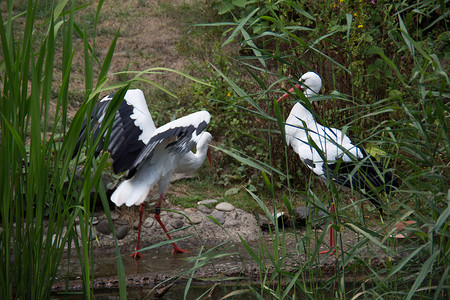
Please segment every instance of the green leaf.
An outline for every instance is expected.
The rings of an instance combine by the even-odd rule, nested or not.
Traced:
[[[235,195],[236,194],[240,192],[240,188],[239,188],[235,187],[237,188],[232,188],[227,190],[224,195],[227,196]]]
[[[241,30],[242,27],[246,25],[247,21],[260,9],[258,8],[256,8],[242,20],[225,42],[222,45],[222,47],[226,45],[231,42],[234,38]]]

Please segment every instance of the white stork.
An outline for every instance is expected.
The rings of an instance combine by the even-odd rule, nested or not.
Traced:
[[[300,157],[301,161],[327,184],[331,180],[342,186],[356,190],[368,196],[370,201],[375,205],[382,215],[382,207],[379,201],[378,193],[382,190],[389,192],[393,186],[399,186],[391,171],[383,171],[382,166],[371,156],[366,153],[363,148],[355,146],[346,135],[336,128],[325,127],[315,121],[313,115],[301,103],[297,102],[292,109],[285,125],[286,141]],[[317,95],[321,88],[322,82],[321,78],[314,72],[306,72],[299,80],[300,84],[294,86],[303,92],[306,98]],[[334,243],[332,229],[330,227],[330,249]],[[288,92],[277,100],[278,102],[290,96]],[[294,87],[288,91],[294,93]],[[334,209],[333,200],[330,209]]]
[[[111,196],[111,200],[118,206],[125,204],[129,207],[133,205],[140,205],[138,233],[136,250],[131,256],[137,259],[141,257],[139,249],[140,234],[143,210],[143,204],[150,190],[158,183],[160,195],[155,210],[155,218],[161,226],[169,239],[172,239],[160,218],[160,208],[164,193],[174,173],[191,173],[196,171],[203,163],[207,155],[212,166],[211,154],[208,145],[212,140],[212,136],[205,129],[210,120],[210,114],[206,111],[200,111],[175,120],[157,128],[152,120],[143,92],[137,89],[127,91],[121,104],[115,116],[107,149],[110,153],[113,160],[113,169],[115,173],[128,171],[127,179],[120,184]],[[94,108],[91,120],[91,127],[95,137],[99,134],[100,126],[113,95],[109,95],[102,99]],[[85,122],[77,146],[77,150],[84,140],[86,127]],[[182,253],[187,251],[172,243],[174,248],[173,253]],[[97,155],[103,149],[104,139],[97,149]],[[197,146],[195,155],[191,150],[194,146]]]

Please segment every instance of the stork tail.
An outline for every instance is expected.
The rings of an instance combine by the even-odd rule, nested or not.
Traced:
[[[142,204],[145,200],[149,192],[149,185],[145,184],[136,184],[132,178],[127,180],[123,181],[114,192],[111,197],[111,201],[117,206],[122,206],[120,205],[126,204],[128,207],[134,205],[138,205]]]

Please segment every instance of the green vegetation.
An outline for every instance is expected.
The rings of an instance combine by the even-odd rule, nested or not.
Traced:
[[[323,260],[317,256],[318,248],[311,250],[309,246],[316,233],[308,227],[306,236],[297,236],[297,253],[289,253],[276,228],[273,237],[281,250],[262,246],[257,253],[249,251],[260,267],[261,290],[246,289],[254,295],[281,298],[302,293],[317,299],[316,290],[334,288],[334,297],[406,297],[438,298],[448,296],[449,250],[449,208],[448,170],[450,145],[448,139],[449,97],[448,58],[450,37],[445,18],[448,14],[445,1],[392,2],[387,1],[221,1],[217,4],[218,13],[227,15],[230,19],[203,26],[222,26],[228,34],[223,40],[222,48],[239,41],[239,56],[220,59],[234,63],[210,66],[221,76],[220,86],[216,82],[217,75],[204,78],[218,88],[206,91],[210,101],[230,114],[219,114],[239,131],[228,131],[226,152],[240,153],[232,155],[240,164],[253,166],[255,179],[262,169],[268,178],[258,181],[258,190],[252,194],[272,223],[277,210],[292,210],[300,193],[306,203],[324,209],[330,195],[322,191],[322,187],[301,164],[290,149],[283,150],[279,129],[292,104],[280,113],[273,103],[282,88],[286,89],[303,73],[310,70],[319,73],[324,81],[323,96],[312,99],[313,114],[321,123],[346,130],[351,137],[377,157],[382,164],[393,169],[402,182],[400,190],[384,199],[387,214],[382,224],[367,223],[363,209],[364,197],[351,204],[341,200],[347,196],[331,186],[331,193],[337,204],[333,227],[337,232],[336,272],[325,278],[317,268]],[[398,245],[389,237],[393,232],[392,225],[405,220],[414,221],[415,225],[407,229],[412,235],[407,239],[409,244]],[[358,276],[359,271],[374,284],[349,290],[344,283],[348,276]],[[345,229],[359,234],[361,238],[350,250],[343,250]],[[287,261],[304,256],[306,260],[297,268],[290,268]],[[269,258],[275,269],[272,273],[263,258]],[[304,282],[316,282],[319,277],[323,282],[308,287]],[[263,200],[268,193],[273,195],[273,202]],[[237,133],[242,145],[230,138]],[[246,71],[236,73],[234,64]],[[376,267],[372,264],[376,259],[381,265]],[[232,92],[225,95],[223,91],[231,88]],[[276,196],[283,190],[287,196]],[[372,249],[379,248],[381,253]]]
[[[450,36],[448,28],[448,1],[330,1],[251,1],[229,0],[172,6],[164,1],[158,7],[169,16],[176,16],[192,26],[179,37],[175,54],[185,56],[191,64],[188,70],[171,71],[166,65],[154,65],[155,54],[140,49],[130,52],[126,65],[112,66],[111,62],[118,40],[124,36],[120,27],[129,10],[115,11],[116,26],[98,28],[104,2],[96,5],[64,1],[58,2],[30,1],[1,1],[0,106],[0,190],[2,195],[0,215],[0,274],[1,298],[48,298],[65,245],[76,252],[82,266],[85,298],[93,298],[90,282],[93,278],[93,233],[90,222],[96,201],[101,201],[109,219],[109,205],[99,176],[108,170],[108,154],[94,160],[93,154],[98,142],[89,137],[86,153],[71,159],[84,116],[89,116],[98,97],[111,90],[118,90],[110,112],[112,116],[128,85],[142,88],[149,97],[164,100],[154,103],[152,114],[157,123],[200,109],[207,109],[213,117],[209,126],[215,141],[213,176],[206,168],[200,174],[200,180],[189,180],[190,196],[175,196],[172,202],[187,207],[206,197],[220,198],[246,210],[262,212],[275,226],[271,232],[272,244],[261,241],[256,249],[242,241],[260,275],[260,286],[237,287],[229,296],[246,293],[258,298],[294,298],[300,294],[312,299],[323,298],[412,298],[441,299],[448,297],[450,265],[449,218],[450,213],[448,107],[450,97],[448,71]],[[331,185],[331,194],[283,143],[282,126],[293,102],[277,106],[273,101],[304,73],[310,70],[317,72],[325,82],[321,95],[311,100],[314,115],[322,124],[342,128],[400,178],[402,183],[397,193],[386,195],[384,222],[380,222],[363,196],[348,204],[348,194]],[[331,196],[336,202],[336,211],[331,216],[336,234],[338,252],[318,256],[326,231],[317,231],[308,223],[304,235],[279,229],[275,214],[280,211],[290,212],[300,204],[317,207],[325,212]],[[190,276],[185,293],[186,299],[196,270],[208,263],[227,255],[228,246],[221,245],[212,249],[204,249],[194,258],[195,266],[181,274]],[[393,225],[406,220],[416,222],[407,229],[408,236],[402,244],[391,238]],[[117,262],[121,297],[126,298],[125,273],[116,242]],[[359,240],[351,248],[346,248],[345,231],[356,233]],[[146,67],[162,67],[135,73],[137,56],[143,56]],[[331,254],[337,258],[329,273],[323,271],[320,266]],[[162,80],[167,72],[182,77],[178,83]],[[96,42],[99,36],[108,36],[108,44]],[[78,108],[74,117],[68,114],[72,107]],[[349,287],[344,283],[349,280],[359,283]],[[288,234],[295,247],[287,245]],[[141,6],[149,5],[148,1],[138,1]],[[83,87],[72,88],[79,81]]]

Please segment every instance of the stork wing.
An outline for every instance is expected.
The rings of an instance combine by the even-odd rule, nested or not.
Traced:
[[[210,114],[206,111],[200,111],[170,122],[160,127],[156,130],[148,143],[141,152],[130,168],[130,173],[134,173],[135,169],[144,161],[151,156],[153,151],[157,145],[168,139],[174,138],[176,140],[167,145],[169,152],[182,155],[188,152],[197,144],[200,135],[205,129],[210,120]]]
[[[142,90],[136,89],[134,90],[128,90],[124,96],[124,100],[120,105],[116,113],[113,123],[107,150],[110,152],[113,159],[113,168],[115,173],[123,172],[129,169],[141,151],[149,141],[156,129],[147,106]],[[109,104],[113,97],[113,94],[104,97],[95,107],[91,119],[91,128],[95,139],[99,133],[101,126],[103,120]],[[86,133],[86,121],[85,119],[77,146],[78,148],[84,140]],[[103,138],[96,151],[97,156],[103,148],[105,140]]]

